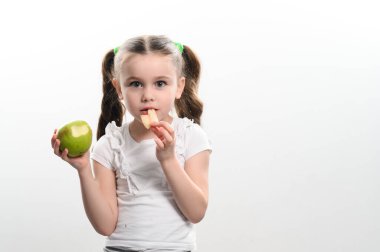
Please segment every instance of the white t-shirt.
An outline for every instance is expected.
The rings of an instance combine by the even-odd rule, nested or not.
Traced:
[[[195,232],[193,224],[186,219],[177,206],[160,164],[156,157],[156,142],[152,139],[143,140],[139,144],[131,137],[128,123],[119,127],[113,122],[106,127],[106,134],[99,139],[92,150],[91,158],[106,167],[115,171],[116,175],[119,216],[117,226],[113,234],[106,239],[106,246],[120,246],[132,249],[157,248],[191,250],[195,249]],[[184,167],[185,160],[202,151],[207,150],[211,151],[211,146],[207,136],[201,127],[188,119],[175,117],[171,123],[176,135],[176,155],[182,167]]]

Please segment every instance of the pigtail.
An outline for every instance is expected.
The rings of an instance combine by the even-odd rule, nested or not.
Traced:
[[[200,125],[201,123],[201,117],[203,110],[203,103],[198,96],[198,92],[200,72],[201,67],[198,59],[194,52],[187,46],[184,45],[184,49],[182,55],[183,60],[184,64],[183,69],[183,73],[186,79],[185,83],[185,87],[183,92],[181,98],[175,101],[175,106],[177,114],[181,118],[186,117],[194,120],[194,122]]]
[[[105,129],[109,122],[115,121],[117,126],[122,126],[123,115],[124,113],[123,106],[120,101],[116,90],[112,84],[112,80],[114,77],[113,71],[114,65],[114,57],[115,55],[113,50],[110,50],[105,56],[103,60],[102,66],[103,86],[103,96],[101,106],[101,113],[98,121],[97,138],[98,139],[105,134]]]

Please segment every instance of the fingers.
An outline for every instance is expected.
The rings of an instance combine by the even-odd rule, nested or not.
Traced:
[[[156,127],[151,127],[152,132],[159,138],[157,139],[164,140],[164,137],[160,130]]]
[[[61,158],[65,161],[69,162],[68,154],[68,150],[66,147],[63,152],[61,154]]]
[[[61,151],[59,147],[60,147],[60,141],[61,140],[57,139],[57,129],[55,129],[51,140],[52,147],[54,150],[54,154],[60,157],[64,160],[67,161],[68,157],[67,158],[68,152],[67,148],[66,147],[64,151]]]
[[[168,122],[164,121],[160,121],[160,122],[157,123],[157,122],[152,123],[151,126],[156,127],[161,127],[165,128],[170,135],[174,135],[174,130]]]
[[[54,144],[54,154],[58,156],[64,160],[67,161],[69,160],[68,154],[68,150],[66,147],[62,152],[59,148],[60,144],[59,138],[58,140],[57,138]]]
[[[155,141],[158,148],[159,149],[163,150],[165,147],[164,143],[157,137],[155,137],[154,140]]]
[[[169,128],[166,126],[163,127],[155,126],[151,128],[153,132],[158,138],[160,140],[166,144],[171,144],[174,142],[175,138],[174,130],[169,126]]]
[[[172,144],[174,140],[174,134],[173,136],[169,134],[169,132],[162,128],[159,128],[159,130],[163,135],[165,142],[169,144]]]
[[[54,154],[58,155],[59,157],[60,155],[59,148],[60,144],[60,140],[59,139],[55,139],[54,143],[53,144]]]
[[[53,149],[54,147],[55,141],[57,138],[57,129],[55,129],[53,135],[51,139],[51,145]]]

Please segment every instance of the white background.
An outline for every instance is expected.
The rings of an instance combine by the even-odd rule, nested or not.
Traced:
[[[86,217],[82,204],[78,177],[74,169],[52,154],[50,140],[53,130],[72,120],[84,119],[96,130],[101,98],[101,61],[106,52],[131,37],[144,34],[164,34],[193,48],[203,63],[200,94],[205,104],[203,125],[214,146],[210,169],[210,201],[207,216],[198,226],[198,251],[256,251],[261,252],[346,251],[380,251],[380,132],[380,8],[376,1],[344,1],[332,0],[310,1],[295,0],[241,1],[152,1],[9,1],[0,3],[0,96],[1,128],[0,151],[0,251],[101,251],[105,240],[94,231]]]

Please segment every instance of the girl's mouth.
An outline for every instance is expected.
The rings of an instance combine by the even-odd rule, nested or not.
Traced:
[[[141,115],[148,115],[148,111],[150,110],[154,110],[155,112],[158,110],[151,108],[146,108],[148,109],[144,109],[140,111]]]
[[[147,114],[141,114],[141,120],[146,129],[150,129],[152,123],[157,123],[159,122],[155,109],[149,109],[148,111],[147,109]]]

